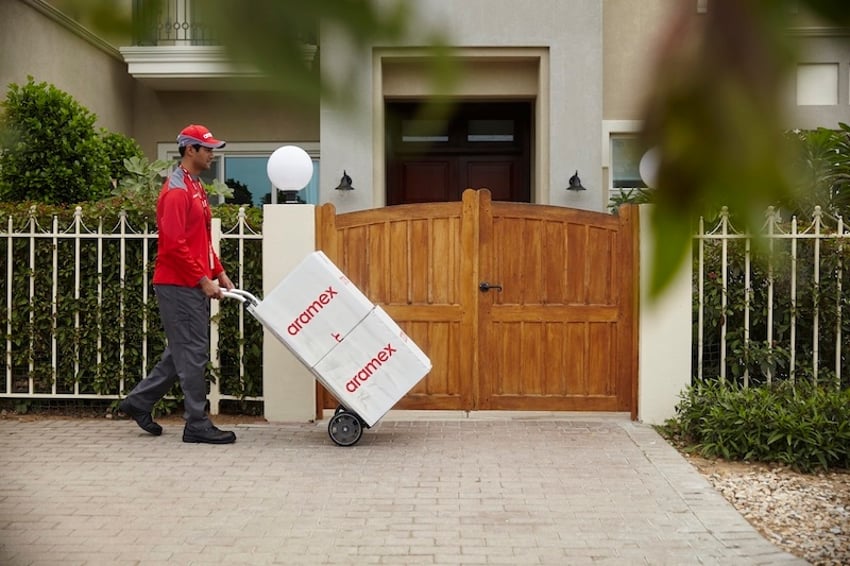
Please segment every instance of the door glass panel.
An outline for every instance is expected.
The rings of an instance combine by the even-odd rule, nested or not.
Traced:
[[[435,120],[427,120],[412,119],[402,121],[402,142],[449,142],[448,125],[445,121]]]
[[[468,124],[468,129],[467,140],[470,142],[510,142],[514,141],[514,120],[482,119],[471,119]]]

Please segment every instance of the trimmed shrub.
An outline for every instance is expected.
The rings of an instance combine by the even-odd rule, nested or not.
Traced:
[[[96,117],[68,94],[47,83],[36,83],[30,76],[26,85],[11,84],[3,105],[2,127],[4,144],[0,153],[0,199],[8,201],[34,201],[52,204],[67,204],[95,200],[108,196],[112,189],[108,154],[103,141],[94,126]]]
[[[125,135],[124,134],[102,130],[101,134],[101,138],[104,144],[105,152],[108,164],[110,178],[115,185],[129,173],[125,165],[125,161],[133,158],[140,159],[145,158],[144,152],[136,140]]]

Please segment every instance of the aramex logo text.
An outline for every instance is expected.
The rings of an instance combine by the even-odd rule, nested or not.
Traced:
[[[330,285],[326,290],[321,293],[312,303],[289,324],[287,328],[287,333],[292,336],[296,336],[306,325],[310,323],[317,314],[339,293]]]
[[[385,364],[397,350],[391,344],[387,344],[387,346],[381,350],[361,369],[347,382],[345,387],[348,392],[353,393],[379,369],[384,362]]]

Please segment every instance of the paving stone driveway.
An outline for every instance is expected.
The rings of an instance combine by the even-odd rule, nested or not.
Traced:
[[[0,420],[0,565],[135,565],[516,564],[650,564],[806,564],[765,541],[655,430],[619,415],[557,414],[416,414],[391,412],[354,447],[338,448],[327,438],[326,423],[237,425],[237,444],[224,446],[183,444],[180,425],[167,426],[162,437],[150,437],[129,420]]]

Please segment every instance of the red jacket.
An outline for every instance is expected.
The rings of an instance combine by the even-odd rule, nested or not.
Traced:
[[[197,287],[204,276],[214,279],[224,270],[212,246],[211,235],[211,215],[205,191],[198,178],[178,166],[164,183],[157,204],[158,246],[153,279],[153,284],[174,285],[188,287]]]

